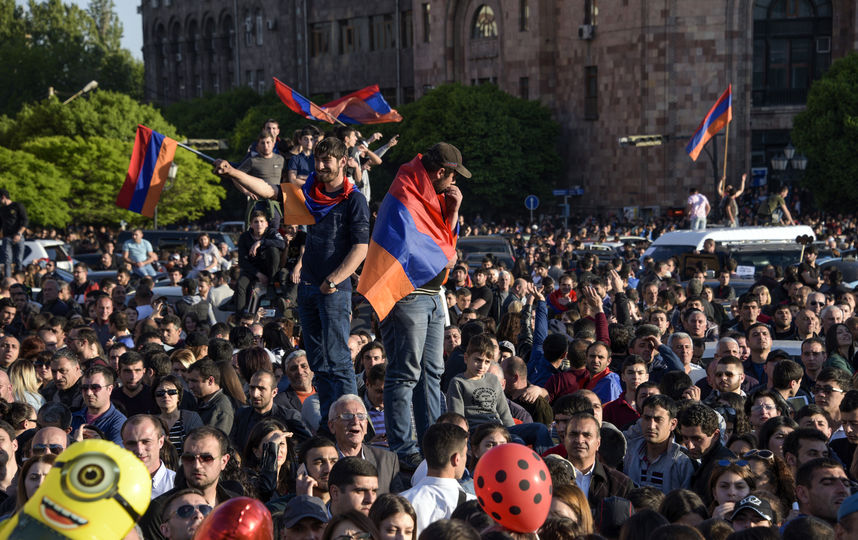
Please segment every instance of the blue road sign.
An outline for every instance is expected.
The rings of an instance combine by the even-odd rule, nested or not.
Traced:
[[[529,210],[534,210],[538,207],[540,202],[538,197],[534,195],[528,195],[525,199],[525,207]]]

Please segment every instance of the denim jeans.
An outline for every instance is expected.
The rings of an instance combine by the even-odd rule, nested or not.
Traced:
[[[322,293],[318,286],[302,283],[298,291],[298,311],[308,362],[315,375],[314,382],[319,398],[322,419],[320,425],[326,425],[330,406],[336,399],[345,394],[357,394],[354,369],[348,345],[350,327],[352,290],[337,291],[327,295]]]
[[[550,432],[544,424],[534,422],[515,425],[507,428],[513,438],[513,442],[519,442],[523,444],[532,446],[533,450],[540,455],[555,445],[550,435]],[[519,441],[515,440],[518,437]]]
[[[133,273],[139,276],[144,277],[148,276],[153,278],[157,274],[155,270],[151,264],[147,264],[141,267],[133,267]]]
[[[393,309],[381,323],[380,328],[388,359],[383,396],[384,403],[386,432],[390,450],[403,457],[416,453],[418,444],[426,430],[441,414],[441,398],[440,381],[444,370],[443,353],[444,308],[440,295],[410,294],[396,303]],[[416,427],[416,439],[411,420],[411,409],[412,405]]]
[[[706,230],[706,225],[707,219],[704,215],[704,217],[690,217],[691,230]]]
[[[24,238],[22,234],[20,241],[16,242],[15,243],[11,237],[5,237],[1,239],[3,246],[3,259],[5,271],[5,277],[10,277],[12,274],[12,264],[15,264],[18,271],[23,271]]]

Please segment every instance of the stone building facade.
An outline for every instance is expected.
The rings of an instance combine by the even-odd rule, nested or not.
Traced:
[[[494,83],[509,93],[546,104],[562,127],[561,151],[568,169],[564,187],[581,186],[583,193],[571,202],[578,209],[612,210],[629,205],[652,209],[683,204],[689,188],[696,186],[714,200],[716,179],[723,171],[724,135],[693,163],[685,152],[686,141],[722,92],[732,83],[733,122],[730,126],[727,177],[732,184],[752,168],[770,168],[770,162],[788,143],[793,116],[803,108],[810,83],[823,74],[832,61],[858,48],[858,8],[853,0],[382,0],[367,2],[276,0],[182,2],[175,0],[142,0],[147,97],[157,101],[183,99],[245,83],[265,91],[273,74],[304,93],[335,97],[376,82],[392,104],[411,101],[437,85],[455,80],[466,84]],[[620,147],[619,137],[647,134],[666,136],[660,146]]]

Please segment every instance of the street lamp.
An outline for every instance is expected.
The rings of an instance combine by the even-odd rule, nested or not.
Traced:
[[[772,168],[784,176],[787,184],[792,185],[793,170],[802,171],[806,169],[808,161],[804,155],[800,154],[796,155],[796,149],[790,142],[783,150],[783,154],[773,157],[771,161]]]
[[[93,80],[88,83],[80,90],[74,94],[69,98],[63,102],[63,105],[67,104],[75,99],[81,95],[88,93],[94,90],[98,87],[98,81]]]

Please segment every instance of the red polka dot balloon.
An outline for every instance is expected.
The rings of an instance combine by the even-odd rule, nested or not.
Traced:
[[[480,505],[497,523],[510,530],[523,533],[535,532],[542,526],[549,512],[552,495],[552,484],[547,467],[539,455],[529,448],[519,444],[511,443],[494,447],[481,457],[476,467],[474,477],[475,491]]]

